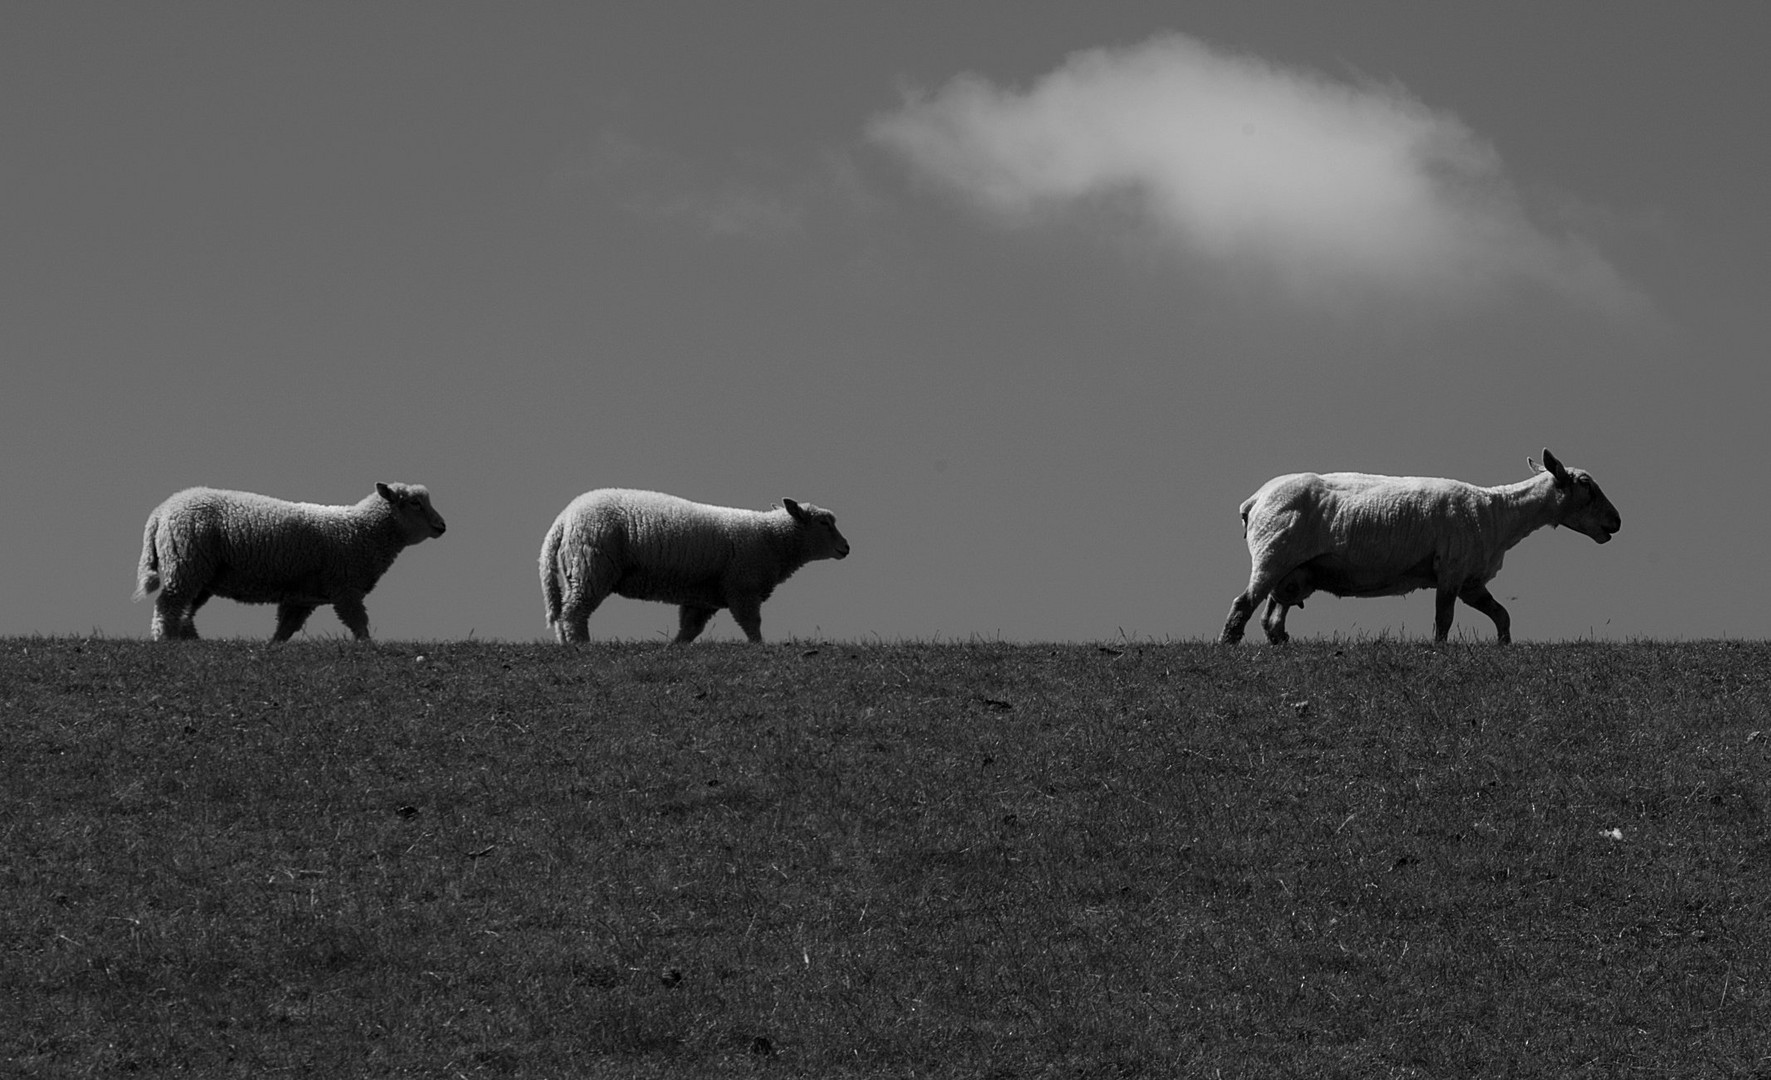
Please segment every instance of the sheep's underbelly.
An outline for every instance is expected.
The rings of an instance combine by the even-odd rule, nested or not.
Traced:
[[[244,603],[308,603],[318,606],[332,603],[317,575],[299,575],[281,580],[269,579],[262,575],[242,574],[230,568],[223,568],[215,577],[210,586],[212,592],[218,596]]]
[[[620,580],[613,591],[622,597],[681,605],[685,604],[718,608],[724,607],[726,602],[718,577],[684,580],[645,570],[629,570]]]
[[[1401,595],[1421,589],[1434,588],[1437,584],[1433,557],[1429,556],[1399,572],[1395,568],[1362,566],[1337,555],[1324,555],[1304,565],[1313,588],[1343,597],[1372,597]]]

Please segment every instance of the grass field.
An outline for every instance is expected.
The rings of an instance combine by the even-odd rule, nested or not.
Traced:
[[[1321,1076],[1741,1076],[1771,1072],[1771,645],[1737,643],[1429,646],[1390,639],[1222,649],[1207,645],[792,644],[689,647],[197,642],[5,639],[0,656],[0,1073],[27,1076]]]

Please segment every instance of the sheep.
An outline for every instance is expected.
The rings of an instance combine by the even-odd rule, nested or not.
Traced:
[[[1253,565],[1247,588],[1235,598],[1220,639],[1224,645],[1240,642],[1246,623],[1262,600],[1271,597],[1262,624],[1270,643],[1286,642],[1285,614],[1317,590],[1355,597],[1402,595],[1423,588],[1436,588],[1435,642],[1447,641],[1457,598],[1493,620],[1500,645],[1510,643],[1510,615],[1487,589],[1507,551],[1539,527],[1567,525],[1603,545],[1621,528],[1620,514],[1586,471],[1566,468],[1545,448],[1542,464],[1528,458],[1534,477],[1509,485],[1482,487],[1450,479],[1342,473],[1284,475],[1271,479],[1239,508]]]
[[[299,630],[316,607],[327,603],[358,640],[370,638],[364,599],[405,547],[445,534],[445,523],[432,507],[428,490],[420,485],[376,483],[374,492],[352,507],[290,502],[254,493],[195,487],[178,492],[159,505],[146,521],[134,600],[159,591],[150,630],[153,639],[196,639],[195,612],[216,594],[243,603],[278,604],[274,642],[286,641]]]
[[[760,607],[778,585],[811,560],[846,558],[851,549],[830,511],[784,498],[780,508],[758,511],[701,504],[664,493],[627,489],[598,489],[581,494],[563,509],[545,535],[538,562],[547,619],[561,644],[587,641],[589,617],[609,594],[679,605],[678,645],[693,642],[720,608],[728,608],[750,642],[761,643]]]

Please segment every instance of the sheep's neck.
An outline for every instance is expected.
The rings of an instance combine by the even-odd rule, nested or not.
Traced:
[[[1497,497],[1497,502],[1502,511],[1501,524],[1505,548],[1510,549],[1534,531],[1556,522],[1554,482],[1547,474],[1541,474],[1530,479],[1492,489]]]

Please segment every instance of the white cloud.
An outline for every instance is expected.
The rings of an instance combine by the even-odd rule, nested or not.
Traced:
[[[1349,83],[1219,51],[1186,36],[1165,35],[1131,48],[1081,51],[1024,91],[1000,88],[975,75],[961,75],[934,94],[911,96],[898,111],[873,119],[868,137],[905,158],[915,169],[1009,219],[1020,221],[1125,199],[1183,250],[1236,271],[1269,274],[1298,296],[1334,302],[1358,294],[1466,301],[1509,283],[1552,288],[1582,302],[1615,311],[1635,306],[1633,292],[1598,252],[1574,237],[1552,234],[1532,224],[1494,149],[1453,116],[1430,109],[1399,89]]]

